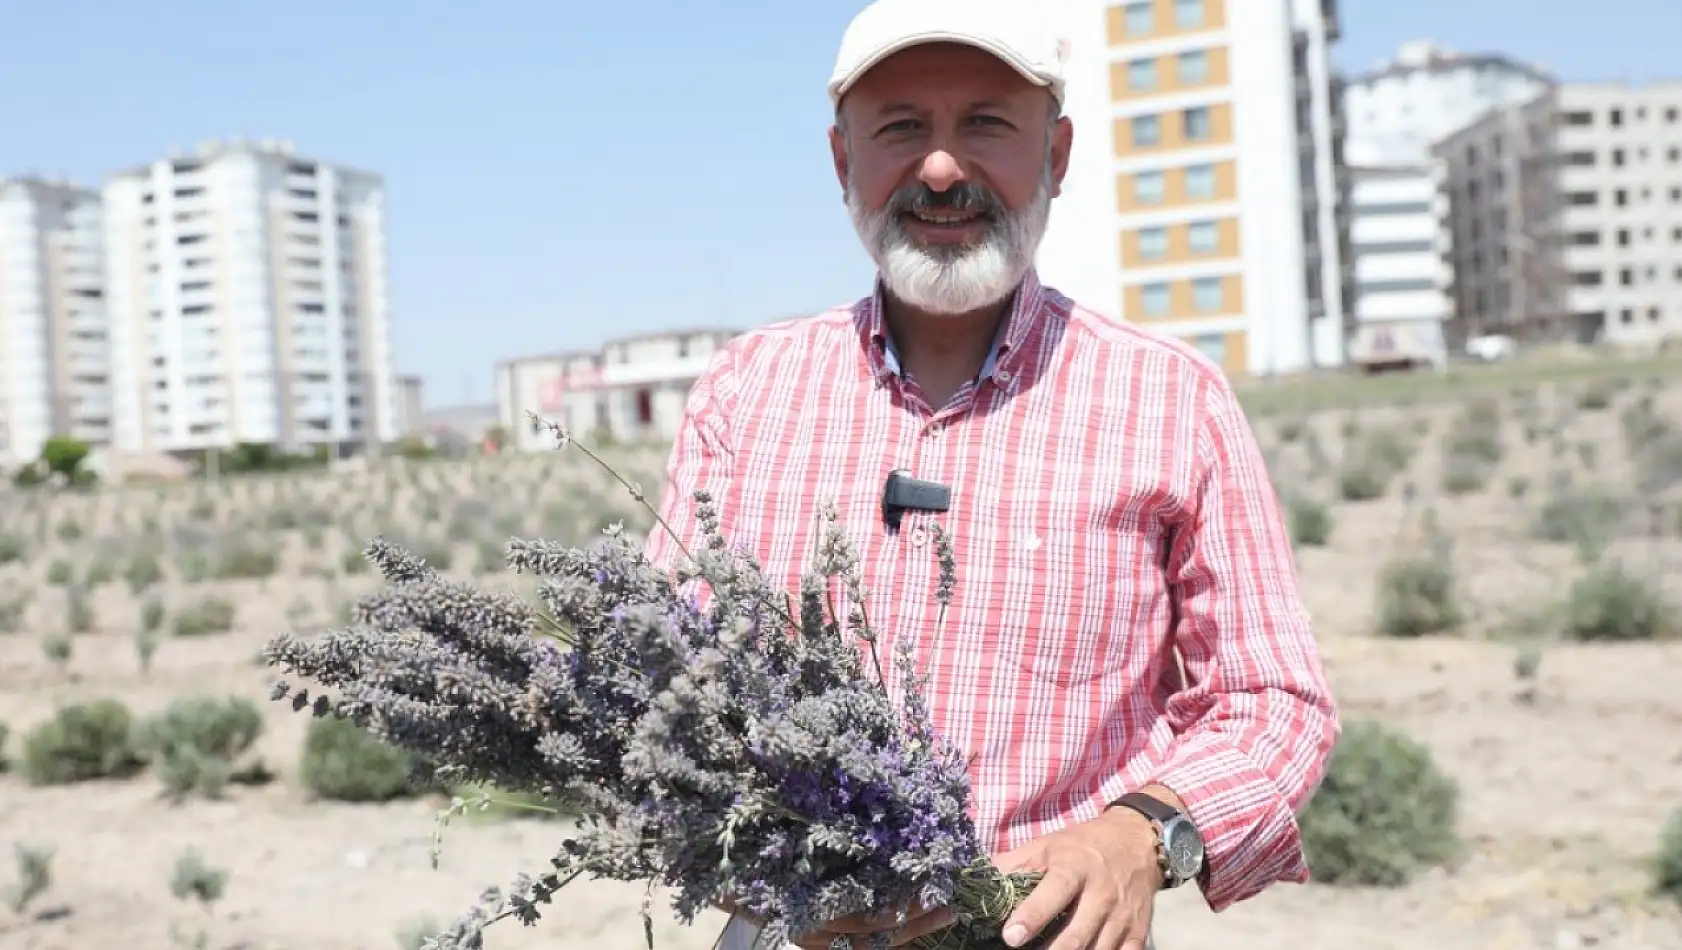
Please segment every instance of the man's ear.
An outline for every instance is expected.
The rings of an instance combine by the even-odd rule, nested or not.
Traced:
[[[844,194],[849,179],[850,161],[845,139],[845,132],[839,121],[829,129],[829,139],[836,176]]]
[[[1064,115],[1056,120],[1051,139],[1052,193],[1054,197],[1061,195],[1061,187],[1069,166],[1072,149],[1072,137],[1074,132],[1071,120]]]

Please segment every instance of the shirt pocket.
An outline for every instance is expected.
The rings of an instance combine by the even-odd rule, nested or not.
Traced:
[[[1104,678],[1126,680],[1149,662],[1166,632],[1168,614],[1158,533],[1142,528],[1093,528],[1048,530],[1018,546],[1011,572],[1022,580],[1010,586],[1012,595],[1022,598],[1026,624],[1005,650],[1005,658],[1033,680],[1060,690],[1087,687]]]

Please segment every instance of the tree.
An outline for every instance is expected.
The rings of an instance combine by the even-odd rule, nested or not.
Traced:
[[[42,445],[41,460],[53,474],[62,475],[66,482],[76,483],[78,472],[92,450],[87,443],[65,436],[52,436]]]

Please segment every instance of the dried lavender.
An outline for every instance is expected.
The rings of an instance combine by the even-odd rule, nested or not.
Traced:
[[[306,640],[282,634],[266,648],[267,662],[329,691],[316,696],[279,682],[273,695],[320,715],[343,716],[413,755],[438,780],[539,795],[584,817],[541,874],[486,893],[471,911],[426,945],[439,950],[481,947],[484,926],[509,915],[532,925],[560,886],[581,875],[671,888],[673,915],[688,924],[706,907],[726,899],[762,922],[761,944],[775,947],[836,917],[861,912],[902,919],[912,903],[951,906],[959,923],[913,942],[912,947],[998,948],[1001,920],[1036,881],[1032,874],[1003,875],[989,861],[970,818],[968,779],[962,754],[935,734],[910,642],[896,643],[888,670],[865,612],[856,559],[832,508],[824,511],[817,554],[796,598],[767,582],[752,559],[728,549],[710,497],[697,495],[702,545],[671,573],[654,565],[616,528],[588,550],[514,538],[506,549],[509,568],[539,577],[538,603],[443,577],[403,549],[376,538],[365,553],[391,584],[359,604],[353,627]],[[950,539],[940,533],[941,603],[949,601],[956,580]],[[553,425],[560,446],[574,445],[606,468],[641,502],[642,492]],[[440,821],[476,804],[457,797]]]

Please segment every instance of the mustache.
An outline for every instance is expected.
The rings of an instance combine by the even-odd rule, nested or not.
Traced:
[[[909,185],[897,191],[888,204],[888,211],[894,214],[940,211],[971,212],[994,214],[1003,210],[1003,203],[990,190],[969,182],[959,182],[944,191],[937,191],[924,184]]]

